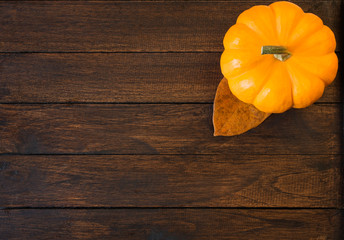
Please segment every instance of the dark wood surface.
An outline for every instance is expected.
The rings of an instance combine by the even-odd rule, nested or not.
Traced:
[[[323,97],[315,104],[307,108],[270,116],[262,125],[240,136],[232,137],[213,137],[212,116],[212,103],[217,85],[222,78],[219,64],[224,34],[243,10],[258,4],[269,4],[271,1],[176,1],[0,1],[0,239],[146,239],[150,240],[273,239],[343,240],[343,115],[342,60],[336,81],[326,89]],[[307,12],[316,13],[334,32],[337,39],[337,54],[342,57],[343,23],[343,0],[310,1],[298,0],[294,1]]]
[[[123,2],[91,2],[85,1],[67,2],[42,1],[38,2],[21,2],[19,6],[16,2],[0,2],[0,13],[2,17],[0,24],[1,30],[0,50],[4,52],[30,51],[39,52],[87,52],[91,51],[112,52],[142,51],[146,52],[187,51],[223,51],[222,42],[224,34],[233,23],[241,12],[259,3],[263,4],[268,2],[235,1],[225,2]],[[311,12],[320,16],[324,21],[339,36],[339,16],[340,0],[328,1],[302,1],[293,1],[298,4],[307,12]]]
[[[114,239],[126,240],[128,239],[139,240],[145,239],[152,240],[204,240],[215,239],[219,240],[256,239],[276,239],[283,240],[287,239],[300,240],[308,239],[315,240],[327,240],[340,239],[340,221],[341,213],[337,210],[285,210],[207,209],[88,209],[67,210],[45,209],[33,210],[29,209],[26,210],[0,211],[0,233],[2,238],[23,240],[28,239]],[[13,226],[17,226],[14,232],[10,230]]]
[[[2,184],[0,206],[20,207],[24,206],[39,207],[67,206],[74,207],[92,206],[107,207],[117,206],[124,207],[302,207],[333,208],[340,207],[340,194],[337,189],[340,183],[340,156],[336,155],[274,155],[234,155],[126,155],[98,156],[94,155],[62,156],[4,156],[0,165],[0,180]]]

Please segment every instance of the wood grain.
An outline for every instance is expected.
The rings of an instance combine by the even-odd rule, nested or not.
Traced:
[[[216,154],[303,154],[341,154],[341,104],[325,104],[313,105],[309,108],[289,111],[283,114],[272,115],[261,125],[242,135],[231,137],[214,137],[212,123],[212,104],[113,104],[99,105],[95,104],[67,105],[63,104],[29,105],[14,105],[0,104],[0,121],[1,125],[0,148],[0,153],[37,154],[52,154],[56,153],[75,154]]]
[[[5,239],[21,240],[30,239],[120,239],[140,240],[144,239],[153,240],[205,240],[214,239],[218,240],[245,239],[314,240],[340,240],[341,218],[340,210],[262,210],[248,209],[244,210],[232,209],[124,209],[64,210],[42,209],[40,210],[6,210],[0,211],[0,235]]]
[[[113,52],[142,51],[147,52],[186,51],[215,51],[219,52],[223,51],[222,41],[225,33],[235,22],[241,12],[257,4],[268,4],[272,1],[198,2],[95,2],[90,1],[64,2],[41,1],[35,2],[7,2],[0,2],[0,13],[2,17],[0,21],[1,36],[0,41],[0,52],[9,52]],[[311,12],[322,18],[325,24],[333,30],[337,37],[340,32],[340,0],[328,1],[302,1],[293,1],[307,12]]]
[[[0,102],[7,103],[29,102],[34,103],[43,102],[88,102],[107,103],[116,102],[120,103],[139,102],[169,102],[173,103],[190,102],[209,103],[213,102],[217,86],[222,76],[219,62],[221,53],[112,53],[104,54],[95,53],[91,54],[0,54],[0,76],[1,80],[0,89]],[[340,73],[336,80],[326,88],[324,95],[318,102],[341,102],[340,89],[340,82],[341,76]]]
[[[174,155],[140,155],[92,156],[88,155],[76,156],[53,156],[2,156],[0,163],[0,206],[5,207],[163,207],[308,207],[331,208],[340,207],[340,160],[340,156],[316,155],[317,156],[287,155]]]

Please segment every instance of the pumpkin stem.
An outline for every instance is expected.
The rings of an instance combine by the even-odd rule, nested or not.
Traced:
[[[281,61],[285,61],[289,58],[291,57],[291,53],[288,51],[286,47],[282,46],[262,46],[261,51],[261,53],[262,55],[267,54],[273,54],[275,58]]]

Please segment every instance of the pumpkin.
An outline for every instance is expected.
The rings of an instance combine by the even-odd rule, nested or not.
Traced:
[[[273,3],[268,6],[255,6],[241,13],[237,19],[236,24],[231,27],[226,34],[223,42],[225,50],[221,56],[221,70],[228,83],[231,92],[240,100],[246,103],[252,104],[261,111],[269,113],[281,113],[291,108],[305,108],[320,98],[324,92],[324,88],[334,80],[338,67],[338,60],[335,53],[336,43],[334,35],[330,28],[324,25],[321,19],[312,13],[304,13],[302,9],[293,3],[282,1]]]

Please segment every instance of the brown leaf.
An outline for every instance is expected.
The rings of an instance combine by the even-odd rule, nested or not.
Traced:
[[[261,112],[252,105],[243,102],[236,98],[231,92],[229,88],[227,79],[223,78],[219,84],[217,90],[214,102],[213,111],[214,136],[232,136],[241,134],[251,129],[256,127],[264,121],[267,117],[271,115],[270,113]]]

